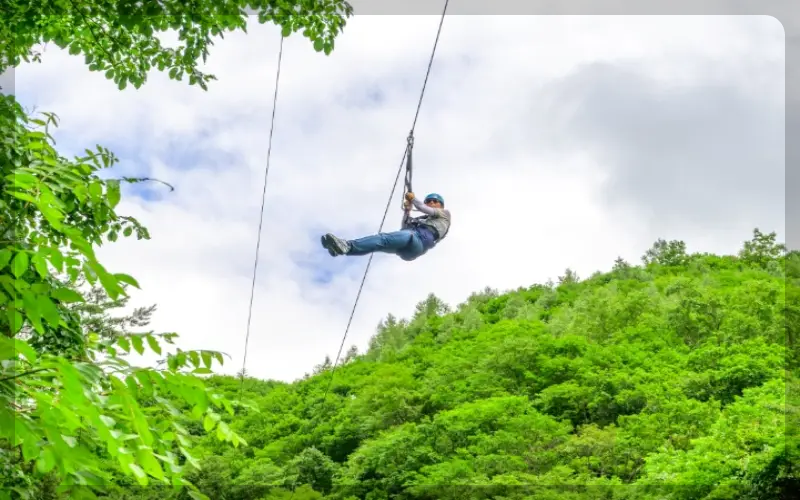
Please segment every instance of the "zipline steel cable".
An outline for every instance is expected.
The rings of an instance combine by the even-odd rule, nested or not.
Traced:
[[[242,382],[241,389],[243,389],[244,379],[252,316],[252,309],[253,303],[264,214],[265,198],[270,162],[274,125],[283,48],[283,37],[281,37],[276,75],[275,87],[267,156],[262,194],[261,207],[250,295],[245,343],[242,368]],[[406,158],[410,151],[413,140],[413,136],[419,115],[425,91],[438,44],[449,1],[445,0],[432,51],[427,68],[421,92],[409,135],[408,142],[399,166],[378,232],[382,231]],[[369,271],[374,254],[370,254],[343,337],[336,359],[333,365],[329,382],[323,397],[323,404],[332,385],[336,368],[342,352]],[[405,184],[410,184],[410,176]],[[294,487],[292,487],[292,497],[294,494]]]

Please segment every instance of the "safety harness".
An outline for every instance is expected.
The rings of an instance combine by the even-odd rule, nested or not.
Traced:
[[[423,229],[430,231],[433,235],[434,239],[432,245],[428,248],[431,248],[444,239],[449,231],[449,225],[444,234],[440,235],[436,229],[423,222],[431,217],[426,214],[419,217],[412,218],[410,215],[411,207],[405,205],[405,195],[410,192],[413,192],[412,186],[413,166],[412,156],[414,137],[413,139],[413,130],[409,135],[407,141],[404,189],[402,198],[403,202],[404,213],[401,227],[411,227],[418,230]]]

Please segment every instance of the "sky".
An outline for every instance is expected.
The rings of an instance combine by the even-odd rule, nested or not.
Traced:
[[[454,307],[487,286],[501,291],[557,279],[569,267],[582,277],[610,269],[617,256],[636,263],[657,238],[685,240],[689,251],[736,253],[755,227],[785,237],[784,150],[784,29],[774,17],[762,16],[469,16],[446,17],[415,132],[413,188],[421,195],[433,191],[442,194],[452,214],[452,229],[442,244],[414,263],[381,253],[374,258],[346,343],[364,351],[379,322],[389,314],[409,318],[418,302],[432,292]],[[158,304],[151,329],[178,333],[180,348],[220,350],[230,356],[219,372],[233,374],[241,369],[279,45],[279,29],[251,22],[248,30],[215,42],[206,69],[217,76],[207,92],[154,71],[143,88],[120,91],[100,73],[89,73],[81,58],[48,46],[40,63],[25,64],[15,70],[15,94],[27,106],[59,114],[58,149],[68,156],[100,143],[121,157],[120,173],[157,178],[176,187],[172,192],[158,183],[126,189],[117,213],[136,217],[151,231],[151,241],[124,240],[101,248],[98,254],[110,270],[134,275],[143,289],[132,293],[131,307]],[[308,373],[327,356],[336,357],[368,257],[330,257],[318,241],[326,231],[351,239],[377,231],[404,151],[440,16],[356,16],[350,19],[330,57],[317,53],[302,35],[285,39],[246,368],[251,376],[291,381]],[[398,187],[383,230],[398,230],[402,215]]]

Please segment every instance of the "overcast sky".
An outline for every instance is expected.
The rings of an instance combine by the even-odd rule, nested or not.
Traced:
[[[413,264],[388,255],[376,255],[347,342],[363,351],[380,320],[390,313],[405,318],[430,291],[454,306],[486,286],[504,290],[554,279],[570,266],[582,277],[610,268],[617,255],[635,263],[657,238],[683,239],[691,251],[735,253],[756,227],[784,235],[784,31],[770,16],[557,17],[447,16],[416,130],[414,185],[417,193],[440,192],[454,217],[447,241]],[[128,190],[118,212],[135,216],[151,230],[152,241],[123,241],[99,251],[111,271],[130,273],[143,285],[132,305],[159,304],[152,328],[180,333],[180,347],[222,350],[232,356],[221,371],[234,374],[241,366],[279,41],[278,28],[252,23],[247,34],[234,34],[216,42],[207,69],[219,77],[207,93],[154,72],[145,88],[121,92],[100,73],[90,73],[80,58],[49,47],[41,64],[24,65],[16,71],[16,94],[25,105],[58,113],[63,123],[56,137],[63,154],[75,154],[98,143],[115,150],[126,174],[156,177],[177,187],[173,193],[157,184]],[[351,239],[377,230],[410,128],[439,20],[438,16],[358,16],[350,20],[330,58],[314,52],[307,39],[297,35],[285,41],[247,369],[254,376],[292,381],[338,350],[367,257],[331,258],[318,242],[327,230]],[[401,216],[398,189],[384,229],[397,230]]]

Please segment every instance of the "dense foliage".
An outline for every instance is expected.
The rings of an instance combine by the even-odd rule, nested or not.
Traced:
[[[246,31],[248,15],[254,15],[260,23],[273,23],[282,27],[283,37],[299,31],[312,42],[315,50],[329,54],[333,51],[335,39],[345,26],[347,17],[352,15],[352,7],[345,0],[287,0],[278,2],[265,0],[197,0],[189,2],[182,0],[162,0],[158,2],[137,2],[113,0],[51,0],[43,3],[24,0],[6,0],[0,10],[0,71],[18,65],[23,61],[39,61],[42,53],[35,48],[40,43],[52,43],[74,55],[82,54],[89,71],[101,71],[122,90],[130,83],[137,88],[144,84],[150,70],[167,71],[171,79],[182,80],[187,77],[190,85],[200,85],[204,90],[215,77],[198,70],[198,59],[205,61],[215,38],[223,38],[225,32]],[[179,38],[177,47],[167,47],[157,35],[169,31],[177,33]]]
[[[581,281],[569,269],[557,284],[547,283],[504,294],[488,289],[452,310],[433,295],[420,303],[415,316],[406,322],[390,317],[380,325],[368,352],[336,369],[328,398],[322,398],[332,377],[330,368],[291,385],[248,380],[245,393],[260,410],[223,418],[250,443],[246,449],[230,450],[203,438],[203,469],[191,476],[200,489],[213,498],[236,500],[289,498],[280,492],[297,487],[294,498],[367,499],[402,498],[579,498],[770,499],[799,485],[790,458],[796,456],[796,419],[797,406],[787,404],[787,383],[796,391],[798,359],[794,341],[798,325],[797,301],[786,302],[800,291],[800,254],[786,254],[773,235],[756,231],[737,257],[686,253],[684,243],[659,241],[644,257],[647,264],[637,267],[618,259],[612,271]],[[233,378],[215,377],[209,383],[227,394],[239,389]]]

